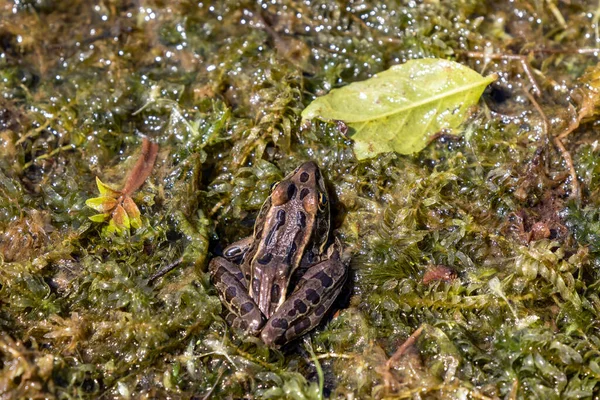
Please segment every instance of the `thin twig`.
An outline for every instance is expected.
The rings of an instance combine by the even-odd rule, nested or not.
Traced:
[[[591,86],[587,91],[583,91],[581,101],[579,106],[579,110],[576,112],[576,116],[572,119],[569,125],[565,131],[557,136],[561,140],[565,138],[569,135],[579,127],[581,123],[585,118],[593,116],[596,105],[600,96],[600,93],[595,86]],[[570,105],[570,109],[574,108]]]
[[[575,118],[573,118],[571,122],[565,131],[557,136],[557,138],[561,140],[565,138],[578,128],[580,125],[582,117],[582,113],[580,110]]]
[[[223,201],[225,200],[221,200],[209,211],[208,215],[211,219],[214,215],[214,214],[222,208],[225,202]]]
[[[425,326],[422,325],[410,335],[407,339],[396,351],[388,360],[386,363],[386,369],[390,369],[394,363],[395,363],[399,360],[409,347],[413,345],[421,334]]]
[[[210,389],[202,398],[203,400],[207,400],[209,399],[216,388],[223,375],[225,371],[225,369],[221,367],[219,373],[216,380],[214,384]]]
[[[237,347],[236,350],[237,354],[255,363],[260,365],[264,368],[272,372],[276,371],[276,368],[271,363],[267,362],[264,361],[242,350],[240,349],[242,348]]]
[[[316,359],[321,360],[319,359],[334,358],[349,359],[353,359],[357,356],[353,355],[344,354],[332,353],[326,353],[316,356]]]
[[[525,94],[536,110],[540,115],[542,119],[542,126],[544,138],[545,142],[547,142],[549,130],[549,124],[548,119],[546,115],[539,104],[535,99],[529,92],[525,91]]]
[[[50,152],[39,156],[23,165],[23,169],[27,169],[28,168],[32,165],[42,160],[50,158],[63,151],[71,150],[75,149],[75,145],[73,144],[69,144],[57,148]]]
[[[476,399],[487,400],[492,400],[493,398],[486,396],[483,394],[475,390],[470,390],[469,393],[470,394],[472,398]],[[496,398],[495,396],[494,399]]]
[[[599,55],[600,53],[600,48],[579,48],[571,49],[549,48],[539,48],[535,49],[531,49],[530,52],[534,53],[555,54],[573,54],[590,55],[588,54]]]
[[[152,284],[155,280],[165,275],[169,272],[176,268],[176,267],[182,263],[183,259],[183,257],[180,258],[174,262],[162,268],[149,278],[148,284]]]
[[[573,161],[571,156],[560,139],[557,137],[552,140],[559,149],[564,160],[569,170],[572,182],[572,191],[570,197],[575,199],[578,203],[581,201],[580,186],[578,180],[576,171],[574,166]]]
[[[49,118],[40,126],[34,129],[30,130],[20,138],[16,141],[15,145],[19,145],[24,142],[28,139],[38,134],[48,127],[50,124],[54,119],[55,118]]]
[[[515,379],[511,388],[508,399],[513,400],[517,399],[519,384],[519,383],[518,379]]]
[[[553,137],[553,142],[559,150],[563,159],[568,167],[572,182],[571,197],[575,199],[578,203],[580,200],[580,186],[578,180],[576,171],[570,154],[565,147],[561,140],[561,136]],[[549,125],[547,117],[536,100],[527,91],[526,94],[533,105],[542,118],[544,134],[547,138],[549,127]]]
[[[244,163],[247,157],[260,145],[264,144],[264,139],[265,141],[266,136],[272,134],[272,126],[267,129],[263,129],[258,138],[252,139],[251,144],[247,146],[242,150],[241,155],[237,159],[234,155],[233,168],[237,168]],[[255,127],[260,125],[260,120]]]
[[[599,41],[600,37],[599,31],[598,24],[600,17],[600,1],[598,1],[598,4],[592,20],[591,22],[592,26],[594,26],[595,37],[595,41],[596,43]]]
[[[409,347],[413,345],[421,334],[424,328],[424,325],[421,325],[418,329],[414,331],[386,362],[385,364],[381,365],[376,368],[377,372],[381,374],[384,382],[385,392],[391,392],[392,387],[396,387],[399,383],[392,373],[392,367],[403,355]]]
[[[496,53],[488,54],[481,52],[476,52],[470,51],[465,54],[471,58],[476,58],[490,60],[515,60],[520,62],[522,66],[523,70],[532,84],[532,88],[534,92],[537,96],[541,96],[541,90],[538,84],[533,75],[532,69],[527,61],[527,57],[523,55],[505,54],[500,54]]]
[[[546,2],[549,9],[563,29],[567,29],[568,27],[566,22],[563,16],[560,12],[560,11],[556,6],[551,0],[547,0]]]

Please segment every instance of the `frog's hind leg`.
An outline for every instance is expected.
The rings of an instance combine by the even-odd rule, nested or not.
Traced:
[[[253,335],[257,335],[264,324],[266,319],[248,293],[245,277],[238,265],[235,264],[222,257],[217,257],[210,262],[209,266],[209,270],[212,280],[223,303],[234,317],[229,316],[227,319],[233,327],[243,330]]]
[[[261,334],[261,338],[267,345],[275,347],[280,346],[298,337],[317,326],[341,291],[347,276],[347,266],[336,256],[310,267],[299,281],[295,290],[268,320]]]

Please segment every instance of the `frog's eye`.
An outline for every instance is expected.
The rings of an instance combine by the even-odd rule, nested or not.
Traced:
[[[327,205],[328,201],[326,195],[321,192],[319,192],[319,199],[318,197],[319,203],[319,209],[321,209],[321,210]]]

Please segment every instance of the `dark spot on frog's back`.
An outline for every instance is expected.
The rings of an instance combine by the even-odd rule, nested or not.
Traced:
[[[244,280],[244,274],[240,271],[238,271],[234,273],[234,276],[238,281],[243,282]]]
[[[280,299],[281,293],[280,286],[277,284],[273,284],[271,290],[271,303],[278,303]]]
[[[292,243],[289,249],[288,250],[286,257],[286,261],[288,265],[291,265],[292,260],[297,250],[297,246],[295,242],[292,242]]]
[[[232,299],[236,297],[237,293],[236,288],[231,286],[225,290],[225,298],[227,302],[231,302]]]
[[[259,264],[264,265],[268,264],[271,260],[273,256],[272,253],[267,253],[257,260],[257,261]]]
[[[304,183],[307,182],[310,176],[309,175],[307,172],[302,172],[300,176],[300,182]]]
[[[321,283],[324,288],[328,288],[332,286],[333,284],[333,279],[323,271],[321,271],[316,274],[315,274],[314,278],[318,279]]]
[[[216,270],[212,275],[212,280],[215,282],[219,281],[221,278],[223,274],[227,272],[226,268],[225,268],[221,266],[216,269]]]
[[[315,311],[315,315],[318,317],[324,314],[326,310],[323,304],[322,304],[318,306]]]
[[[287,189],[287,194],[288,200],[293,200],[295,197],[297,190],[296,186],[292,183],[291,182]]]
[[[304,319],[300,321],[294,326],[294,329],[296,334],[300,334],[310,327],[311,321],[308,319]]]
[[[254,307],[255,306],[251,303],[253,302],[245,302],[240,308],[240,315],[243,316],[249,313]]]
[[[271,327],[272,326],[276,328],[285,330],[288,329],[288,321],[282,318],[276,318],[278,319],[274,319],[271,323]]]
[[[276,231],[277,231],[282,227],[285,225],[286,218],[286,214],[285,210],[281,209],[277,211],[276,218],[276,223],[267,234],[265,241],[267,245],[271,243],[271,242],[275,236]]]
[[[276,216],[277,220],[277,228],[278,228],[284,225],[286,220],[286,214],[285,210],[279,209]]]
[[[307,312],[308,308],[306,304],[301,300],[300,299],[296,299],[294,302],[294,308],[301,314],[303,314]]]
[[[306,215],[304,212],[300,211],[298,211],[297,214],[297,220],[298,226],[302,228],[306,227]]]
[[[319,303],[321,299],[319,294],[313,289],[307,289],[305,293],[306,294],[306,298],[314,305],[318,304]]]
[[[328,202],[327,197],[325,194],[321,193],[319,193],[319,202],[323,205],[327,205]]]
[[[281,334],[283,335],[278,336],[273,342],[275,345],[280,346],[284,345],[286,342],[287,341],[285,335]]]
[[[303,200],[310,192],[311,191],[307,188],[303,188],[300,193],[300,200]]]

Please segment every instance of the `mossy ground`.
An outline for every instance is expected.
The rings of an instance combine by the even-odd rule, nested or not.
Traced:
[[[592,398],[600,395],[600,246],[598,125],[586,119],[564,142],[582,189],[577,199],[567,163],[551,138],[562,132],[578,112],[578,93],[592,90],[576,79],[597,62],[596,53],[579,50],[598,47],[600,9],[595,1],[406,1],[331,2],[165,1],[0,0],[0,391],[2,398],[353,398]],[[282,352],[268,349],[256,339],[239,336],[224,324],[221,305],[206,272],[207,260],[225,244],[251,233],[253,219],[273,183],[300,163],[310,159],[319,162],[334,194],[335,221],[341,238],[353,256],[346,304],[325,324]],[[440,137],[415,156],[385,155],[358,163],[340,125],[322,123],[302,124],[298,114],[311,100],[335,87],[363,79],[410,58],[450,57],[484,74],[497,72],[501,78],[486,93],[461,138]],[[106,235],[101,224],[90,222],[85,200],[96,196],[95,176],[118,187],[135,163],[143,134],[161,146],[149,181],[133,196],[142,213],[143,227],[124,236]],[[436,264],[454,270],[455,280],[424,284],[421,277]],[[528,77],[521,61],[504,57],[487,61],[467,52],[522,55],[533,73]],[[414,345],[390,362],[390,358],[417,328],[424,327]],[[149,277],[181,257],[179,268],[151,283]],[[533,78],[542,92],[533,96]]]

